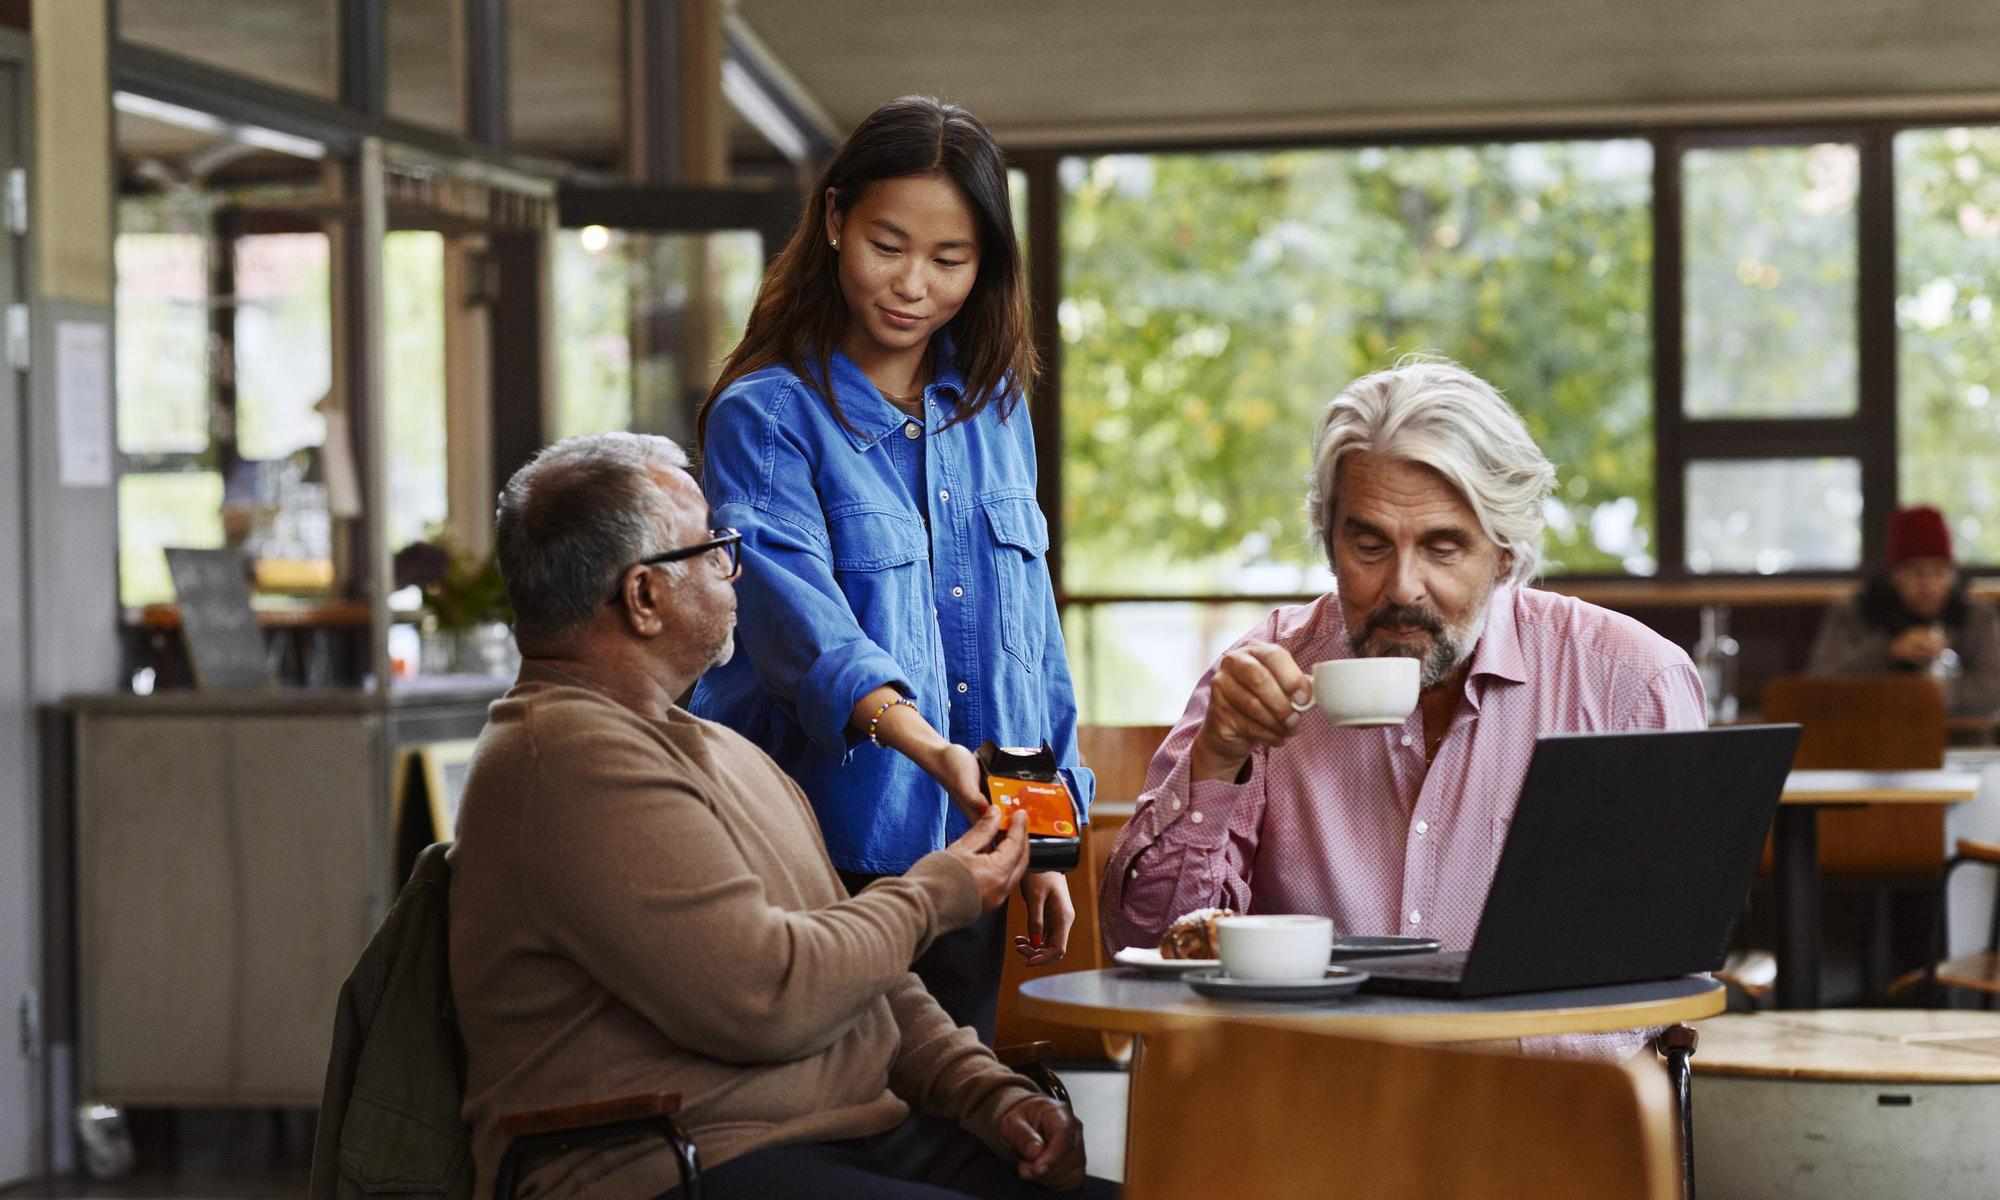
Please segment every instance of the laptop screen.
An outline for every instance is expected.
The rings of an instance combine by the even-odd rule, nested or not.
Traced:
[[[1465,967],[1462,994],[1485,994],[1628,982],[1713,970],[1721,963],[1734,922],[1742,910],[1800,735],[1796,724],[1688,731],[1550,735],[1539,738]]]

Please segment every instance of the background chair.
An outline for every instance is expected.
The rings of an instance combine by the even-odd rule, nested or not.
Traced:
[[[1369,1041],[1242,1022],[1213,1022],[1148,1037],[1135,1073],[1128,1136],[1126,1194],[1132,1200],[1252,1196],[1267,1200],[1349,1195],[1381,1200],[1476,1200],[1560,1196],[1661,1200],[1680,1195],[1670,1086],[1654,1064],[1563,1061],[1441,1047]]]
[[[1946,714],[1942,690],[1926,675],[1912,674],[1859,677],[1782,676],[1771,680],[1764,691],[1761,717],[1771,722],[1798,722],[1803,730],[1793,769],[1898,770],[1938,769],[1943,765],[1946,743]],[[1940,807],[1913,808],[1863,807],[1823,810],[1818,817],[1822,876],[1868,890],[1866,949],[1861,961],[1864,996],[1882,997],[1893,969],[1894,897],[1915,892],[1927,898],[1946,858],[1945,814]],[[1905,941],[1904,966],[1919,960],[1919,953],[1907,953],[1927,924],[1917,919]],[[1764,869],[1768,872],[1771,854],[1767,844]]]
[[[1919,972],[1904,976],[1891,985],[1891,993],[1899,993],[1920,982],[1925,1003],[1943,1003],[1943,988],[1956,988],[1982,994],[1984,1007],[1991,1011],[2000,997],[2000,891],[1996,895],[1986,948],[1947,959],[1949,923],[1947,907],[1950,877],[1959,868],[1970,865],[2000,870],[2000,845],[1969,839],[1959,839],[1954,857],[1945,865],[1938,884],[1936,916],[1935,960]]]

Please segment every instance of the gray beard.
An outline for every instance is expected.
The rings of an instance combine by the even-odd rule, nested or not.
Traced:
[[[1367,634],[1351,635],[1347,639],[1352,653],[1362,657],[1410,657],[1420,659],[1420,689],[1428,690],[1440,684],[1473,655],[1482,636],[1492,596],[1491,590],[1475,608],[1475,616],[1459,628],[1447,627],[1433,633],[1433,640],[1427,652],[1392,643],[1376,645]]]

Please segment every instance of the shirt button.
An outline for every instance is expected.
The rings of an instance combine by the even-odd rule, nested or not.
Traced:
[[[965,682],[961,681],[956,686],[956,690],[961,694],[967,693],[969,685]]]
[[[1415,823],[1414,830],[1420,836],[1428,832],[1428,821],[1420,820]]]
[[[1136,866],[1127,869],[1126,878],[1129,880],[1136,880],[1139,875],[1139,870]]]
[[[962,597],[964,594],[964,589],[960,586],[954,586],[952,589],[952,595],[955,597]]]
[[[1192,823],[1199,824],[1204,820],[1203,813],[1196,811],[1191,813],[1189,818]]]
[[[948,489],[941,489],[939,495],[941,501],[948,501],[950,498],[950,493]]]
[[[1399,739],[1402,746],[1407,747],[1412,746],[1412,738],[1406,734]]]
[[[1420,911],[1412,910],[1409,915],[1409,920],[1410,924],[1415,925],[1420,924],[1422,917]]]
[[[1171,799],[1170,804],[1171,809],[1178,811],[1182,806],[1182,800],[1177,797]]]
[[[906,424],[904,428],[904,436],[908,439],[914,440],[920,436],[920,429],[918,425],[913,422]]]

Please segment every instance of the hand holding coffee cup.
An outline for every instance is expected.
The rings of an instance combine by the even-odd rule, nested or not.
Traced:
[[[1416,658],[1391,656],[1328,660],[1315,664],[1312,671],[1313,702],[1334,724],[1346,727],[1402,725],[1419,700],[1420,664]],[[1305,712],[1313,705],[1294,703],[1295,710]]]
[[[1296,706],[1312,702],[1313,683],[1286,649],[1272,643],[1252,641],[1231,650],[1221,658],[1209,687],[1208,708],[1190,751],[1190,767],[1193,780],[1237,780],[1256,745],[1280,746],[1302,720]]]

